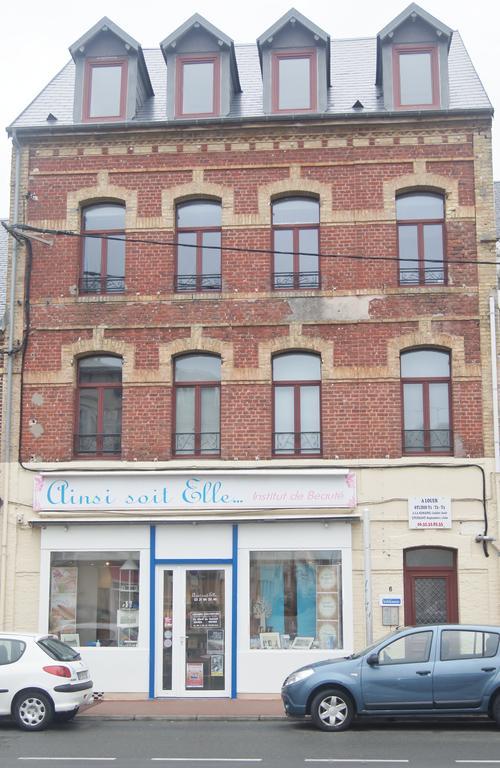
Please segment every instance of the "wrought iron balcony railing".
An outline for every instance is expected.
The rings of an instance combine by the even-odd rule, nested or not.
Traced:
[[[307,272],[277,272],[273,273],[273,287],[277,290],[293,290],[316,289],[320,288],[320,275],[318,271],[311,271]]]
[[[114,277],[104,276],[84,275],[79,281],[79,290],[80,294],[97,293],[119,293],[125,291],[125,286],[124,277]]]
[[[190,292],[213,291],[220,291],[222,287],[222,283],[221,274],[208,274],[196,275],[178,274],[175,278],[175,287],[177,292]]]
[[[436,266],[434,267],[428,267],[423,270],[423,272],[416,267],[412,268],[401,268],[399,271],[400,284],[405,285],[417,285],[422,284],[426,285],[443,284],[445,283],[445,272],[443,266]]]
[[[403,430],[403,449],[405,454],[442,453],[452,453],[453,439],[452,431],[448,429],[435,429],[433,430]]]
[[[276,432],[273,436],[273,453],[281,455],[300,455],[321,454],[321,432],[301,432],[297,433],[291,432]]]
[[[121,433],[111,434],[87,434],[74,434],[74,451],[75,455],[119,455],[121,452]]]
[[[216,455],[220,454],[220,432],[192,433],[174,433],[173,438],[173,453],[178,456],[181,455],[203,455],[207,454]]]

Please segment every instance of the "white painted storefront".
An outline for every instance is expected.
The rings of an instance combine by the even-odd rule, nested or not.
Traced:
[[[353,648],[352,522],[357,520],[354,475],[343,470],[276,471],[268,473],[249,471],[221,473],[121,473],[40,475],[35,481],[35,508],[42,518],[39,629],[55,632],[79,647],[91,667],[97,691],[137,693],[152,696],[233,696],[256,693],[277,693],[286,674],[313,659],[345,655]]]

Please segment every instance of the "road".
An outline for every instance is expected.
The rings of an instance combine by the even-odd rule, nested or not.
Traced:
[[[448,722],[437,725],[367,721],[357,724],[346,733],[332,734],[316,731],[309,723],[278,721],[98,721],[76,718],[73,723],[56,725],[41,733],[24,733],[9,722],[0,722],[0,768],[67,768],[107,766],[114,768],[135,768],[167,766],[189,768],[207,766],[231,767],[256,765],[265,768],[311,768],[325,766],[344,768],[366,765],[378,768],[471,768],[477,766],[500,765],[500,731],[489,721]]]

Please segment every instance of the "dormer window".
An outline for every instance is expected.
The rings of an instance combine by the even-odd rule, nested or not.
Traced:
[[[294,9],[291,9],[257,39],[257,44],[262,74],[263,90],[263,112],[267,114],[322,113],[328,110],[328,89],[330,85],[330,37],[312,22]]]
[[[273,82],[272,103],[274,112],[291,112],[316,111],[317,77],[316,51],[310,50],[308,51],[299,51],[277,52],[273,53],[272,62],[272,74]]]
[[[195,14],[160,43],[161,48],[167,67],[167,120],[180,119],[195,119],[227,116],[231,112],[234,96],[241,93],[241,89],[233,41],[199,14]]]
[[[136,117],[138,111],[148,99],[154,95],[141,45],[106,17],[104,17],[69,48],[75,65],[75,79],[73,113],[74,123],[105,122],[132,120]]]
[[[408,7],[379,32],[377,36],[377,52],[376,85],[380,87],[383,95],[384,106],[388,111],[399,110],[448,109],[450,101],[450,92],[448,72],[448,57],[452,34],[451,29],[413,2]]]
[[[86,64],[84,94],[84,103],[83,118],[88,121],[121,119],[125,119],[126,98],[127,60],[123,59],[108,59],[104,60],[94,59],[87,59]]]
[[[438,107],[440,102],[439,89],[438,52],[436,46],[412,45],[396,45],[393,49],[394,91],[394,104],[396,108],[427,108]]]
[[[220,115],[220,58],[216,55],[208,55],[206,56],[181,56],[177,57],[176,117],[209,116]]]

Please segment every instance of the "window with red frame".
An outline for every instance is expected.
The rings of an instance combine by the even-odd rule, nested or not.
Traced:
[[[403,285],[421,285],[444,284],[447,280],[445,257],[444,200],[442,195],[422,192],[399,195],[396,200],[396,212],[398,227],[399,282]]]
[[[109,204],[99,204],[84,209],[82,217],[83,250],[82,259],[82,269],[79,288],[81,293],[115,293],[124,291],[125,247],[125,209],[123,205]]]
[[[208,456],[220,454],[220,397],[221,359],[215,355],[197,354],[187,354],[175,359],[174,366],[175,426],[173,444],[173,453],[177,456]]]
[[[299,197],[291,197],[273,201],[272,211],[274,262],[273,271],[273,289],[315,289],[320,287],[319,260],[319,201],[311,198]]]
[[[80,359],[78,363],[78,376],[77,419],[74,449],[75,455],[103,456],[121,454],[122,392],[122,358],[110,356],[93,356]]]
[[[433,349],[416,349],[401,353],[401,373],[403,408],[403,453],[408,454],[450,454],[452,450],[450,357],[449,352]]]
[[[292,352],[278,355],[273,358],[274,421],[273,455],[319,455],[321,451],[321,416],[320,399],[321,377],[321,359],[317,354]]]
[[[221,203],[216,201],[200,200],[178,204],[176,213],[177,231],[177,269],[175,285],[177,291],[206,291],[221,290]]]
[[[304,112],[317,110],[317,62],[315,49],[309,51],[298,51],[276,52],[272,54],[272,112]]]
[[[86,64],[84,86],[83,109],[83,121],[115,120],[124,119],[126,114],[127,59],[87,59]]]
[[[216,54],[206,56],[178,56],[176,62],[176,117],[203,116],[215,116],[220,114],[220,59]]]
[[[440,107],[438,51],[437,46],[407,45],[393,47],[394,91],[394,102],[396,108],[427,108]]]

